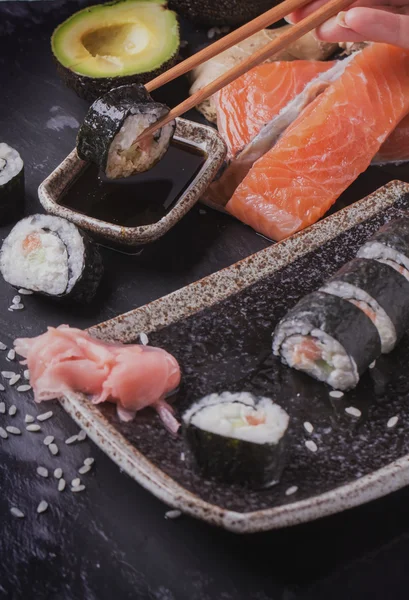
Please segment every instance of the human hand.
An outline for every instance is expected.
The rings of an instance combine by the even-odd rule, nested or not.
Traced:
[[[322,24],[315,32],[316,36],[319,40],[330,42],[357,42],[370,41],[388,43],[409,49],[409,0],[390,0],[390,5],[381,5],[382,0],[363,0],[354,3],[346,12],[342,12]],[[325,4],[326,0],[313,0],[310,4],[292,13],[287,19],[291,23],[296,23]]]

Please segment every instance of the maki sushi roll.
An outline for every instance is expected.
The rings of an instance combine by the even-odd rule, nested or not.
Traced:
[[[274,333],[273,344],[273,353],[281,358],[284,363],[340,390],[346,390],[356,386],[360,376],[381,353],[381,342],[377,328],[364,312],[352,303],[339,297],[322,292],[314,292],[305,297],[280,321]]]
[[[136,141],[145,130],[169,113],[169,108],[162,104],[154,102],[143,85],[136,84],[122,86],[111,90],[92,104],[79,131],[77,139],[77,152],[81,159],[95,163],[105,174],[109,179],[124,178],[149,170],[162,158],[168,149],[175,130],[175,121],[170,122],[152,135],[137,142]]]
[[[4,241],[0,254],[0,270],[4,280],[13,286],[54,297],[70,299],[83,302],[89,302],[94,298],[103,274],[103,267],[100,253],[88,237],[81,232],[75,225],[61,218],[49,215],[34,214],[18,222]]]
[[[0,225],[6,224],[21,217],[24,209],[24,199],[25,195],[24,182],[24,165],[19,153],[14,149],[4,143],[0,143]]]
[[[389,265],[370,259],[357,258],[349,262],[336,273],[333,278],[322,287],[321,291],[341,297],[358,306],[371,320],[377,329],[381,341],[382,353],[388,353],[392,351],[405,332],[409,324],[409,282],[396,270]]]
[[[256,397],[246,392],[236,393],[225,392],[221,394],[212,394],[195,403],[183,416],[183,432],[193,461],[205,477],[214,477],[227,483],[238,483],[258,488],[274,484],[279,480],[284,466],[285,439],[289,423],[289,416],[281,407],[268,398]]]
[[[389,265],[399,272],[409,281],[409,213],[404,216],[388,223],[381,228],[360,248],[357,254],[359,258],[375,259]]]

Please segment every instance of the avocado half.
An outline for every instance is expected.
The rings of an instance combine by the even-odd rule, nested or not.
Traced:
[[[92,6],[75,13],[55,30],[51,39],[52,51],[57,62],[58,70],[65,83],[81,97],[89,101],[93,101],[114,87],[134,83],[146,83],[176,63],[180,44],[179,24],[176,13],[168,9],[165,0],[121,0],[120,1]]]
[[[169,0],[170,9],[171,8],[195,23],[212,27],[213,26],[227,25],[234,26],[240,25],[255,18],[279,3],[279,0]]]

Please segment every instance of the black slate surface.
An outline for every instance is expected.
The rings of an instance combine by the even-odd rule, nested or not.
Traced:
[[[68,448],[61,442],[78,429],[58,405],[53,403],[54,419],[43,424],[42,434],[25,434],[0,442],[0,599],[92,600],[132,599],[143,600],[229,600],[360,599],[407,598],[409,545],[409,490],[403,490],[387,498],[334,517],[289,530],[239,537],[187,518],[174,521],[164,520],[165,506],[124,475],[88,441]],[[7,343],[19,335],[36,335],[47,326],[66,322],[83,327],[121,313],[167,293],[265,247],[268,242],[229,218],[197,207],[163,240],[143,250],[139,257],[104,251],[106,274],[100,300],[89,308],[67,310],[41,298],[25,298],[26,309],[17,314],[6,311],[14,293],[0,281],[0,339]],[[27,169],[27,213],[40,210],[36,192],[39,183],[73,148],[77,124],[85,114],[86,104],[62,86],[56,75],[49,49],[49,37],[54,25],[82,3],[78,2],[0,2],[0,138],[21,150]],[[92,473],[83,477],[88,489],[81,494],[57,493],[55,479],[40,479],[34,471],[39,463],[51,469],[60,464],[70,482],[86,455],[97,459]],[[354,186],[355,199],[394,177],[405,178],[405,169],[371,170]],[[34,415],[51,406],[35,408],[27,399],[17,401],[17,392],[1,395],[6,404],[19,403],[15,423],[24,430],[23,415],[28,412]],[[45,433],[52,433],[60,446],[59,458],[52,458],[41,443]],[[27,513],[24,521],[13,518],[8,511],[14,503]],[[48,512],[38,516],[34,510],[43,497],[51,504]],[[186,92],[186,86],[167,91],[167,100]],[[0,234],[3,239],[8,230],[2,228]]]

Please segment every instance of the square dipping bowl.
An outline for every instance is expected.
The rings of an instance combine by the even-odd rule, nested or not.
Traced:
[[[129,225],[119,222],[115,223],[100,216],[92,216],[81,210],[81,203],[87,194],[98,203],[99,183],[98,172],[96,167],[78,157],[76,149],[40,184],[38,192],[39,200],[47,212],[66,219],[92,234],[96,238],[110,242],[116,245],[133,247],[143,245],[157,240],[173,227],[197,202],[222,165],[226,155],[226,145],[215,129],[195,122],[183,119],[176,119],[176,128],[171,147],[163,159],[148,173],[152,174],[166,160],[172,173],[182,172],[185,164],[181,156],[175,158],[175,164],[172,164],[172,147],[188,154],[204,157],[200,166],[196,165],[197,170],[186,183],[185,187],[179,194],[175,192],[176,198],[166,212],[165,203],[160,207],[162,212],[154,222],[135,225]],[[106,180],[108,186],[117,186],[118,194],[122,194],[128,185],[128,181],[143,177],[145,173],[129,178],[111,181]],[[92,187],[84,194],[75,191],[76,206],[63,204],[70,190],[74,190],[76,185],[80,191],[81,185]],[[143,200],[149,209],[154,181],[149,181]],[[129,206],[129,198],[132,194],[132,181],[126,193],[125,208]],[[95,188],[87,176],[91,171],[95,180]],[[166,179],[158,178],[158,184],[165,185]],[[136,190],[138,181],[135,185],[135,195],[139,194]],[[116,190],[111,201],[116,198]],[[138,204],[138,196],[133,200]]]

